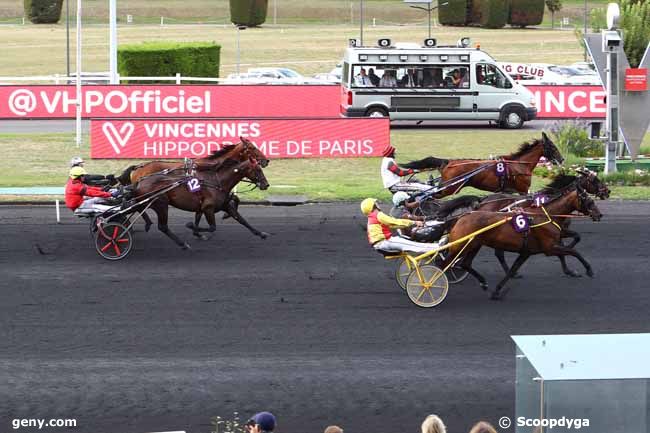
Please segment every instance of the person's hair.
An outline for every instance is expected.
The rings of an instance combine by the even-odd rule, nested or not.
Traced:
[[[496,429],[489,423],[484,421],[478,421],[472,428],[469,433],[497,433]]]
[[[446,428],[441,418],[436,415],[430,415],[425,418],[422,424],[421,429],[422,433],[446,433]]]
[[[329,425],[324,431],[324,433],[343,433],[343,429],[341,427],[334,425]]]

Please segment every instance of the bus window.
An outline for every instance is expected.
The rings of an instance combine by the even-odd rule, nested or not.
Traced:
[[[343,65],[341,77],[342,77],[342,83],[347,84],[351,83],[350,82],[350,76],[349,78],[350,69],[349,65],[346,61]]]

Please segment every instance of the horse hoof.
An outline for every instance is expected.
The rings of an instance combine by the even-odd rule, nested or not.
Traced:
[[[492,292],[490,296],[490,300],[502,300],[502,299],[501,295],[497,292],[495,291],[496,292]]]
[[[145,223],[145,232],[149,232],[150,229],[152,225],[151,223]]]
[[[259,235],[260,238],[264,240],[268,238],[269,236],[269,234],[265,232],[261,232]]]
[[[574,270],[568,270],[564,273],[568,276],[572,278],[581,278],[582,276],[580,273]]]
[[[195,223],[189,222],[184,226],[189,229],[194,230],[195,226],[194,224]]]
[[[488,284],[486,283],[481,283],[480,286],[481,287],[483,291],[487,291],[488,289]]]
[[[586,274],[591,278],[595,277],[594,276],[594,274],[593,270],[589,269]]]
[[[191,247],[186,241],[182,246],[181,248],[184,250],[190,250],[191,248]]]

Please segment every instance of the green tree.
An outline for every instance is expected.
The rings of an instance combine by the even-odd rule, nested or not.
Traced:
[[[546,5],[548,9],[551,13],[551,20],[552,28],[554,28],[554,14],[562,9],[562,0],[545,0]]]
[[[632,67],[637,67],[642,59],[649,41],[650,41],[650,2],[640,2],[632,0],[622,0],[620,4],[621,15],[620,16],[620,27],[622,31],[624,50],[629,62]]]

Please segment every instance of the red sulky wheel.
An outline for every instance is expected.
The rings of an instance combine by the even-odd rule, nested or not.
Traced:
[[[133,246],[133,240],[131,232],[122,224],[114,222],[100,223],[95,234],[95,244],[97,252],[104,258],[108,260],[119,260],[127,256],[130,252]]]

